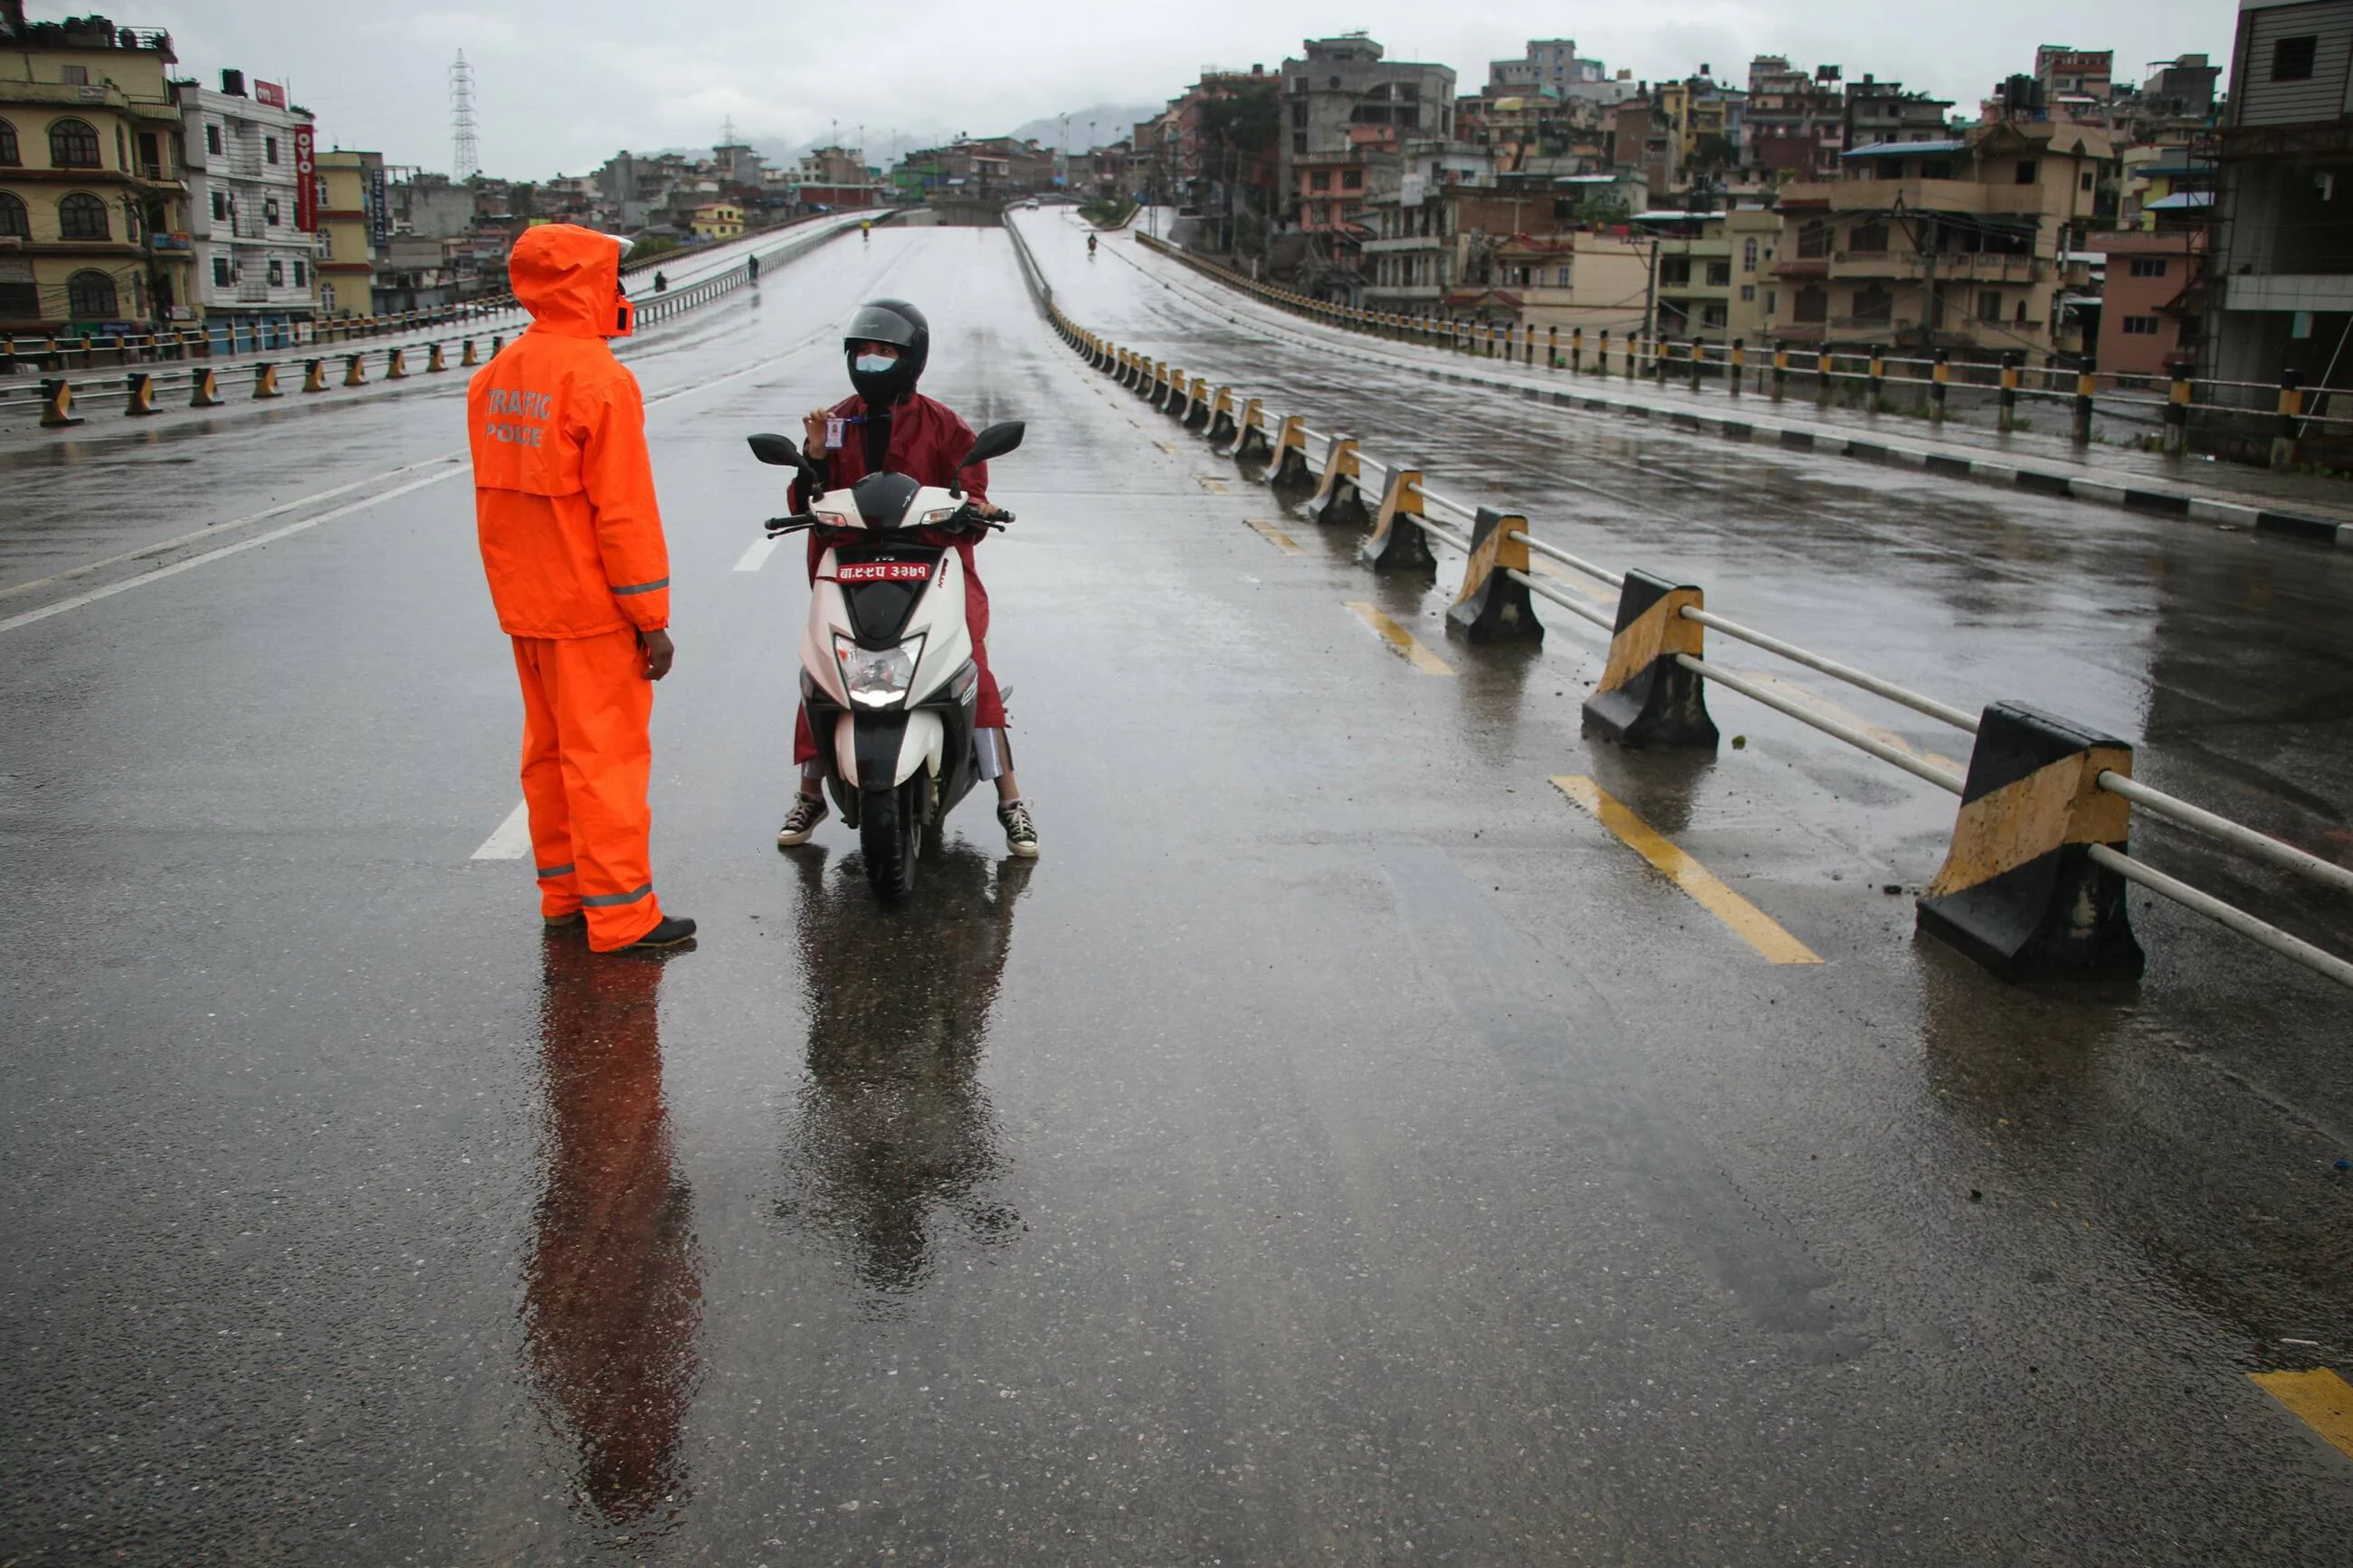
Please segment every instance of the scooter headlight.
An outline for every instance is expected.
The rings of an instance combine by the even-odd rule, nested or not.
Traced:
[[[881,710],[905,701],[920,658],[923,638],[919,636],[902,645],[879,649],[860,648],[850,637],[837,634],[833,641],[845,688],[853,703]]]

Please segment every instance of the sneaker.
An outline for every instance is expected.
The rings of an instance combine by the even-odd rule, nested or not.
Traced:
[[[997,816],[1006,832],[1008,851],[1018,857],[1034,859],[1039,854],[1039,838],[1026,801],[1017,800],[998,805]]]
[[[689,918],[668,916],[628,946],[634,950],[661,949],[674,947],[692,940],[697,931],[696,921]]]
[[[789,847],[807,843],[816,828],[829,814],[827,803],[820,797],[797,793],[776,839],[779,848]]]

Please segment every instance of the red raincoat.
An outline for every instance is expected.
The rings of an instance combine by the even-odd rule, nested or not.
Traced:
[[[891,437],[884,463],[887,471],[905,474],[928,486],[945,486],[955,480],[955,466],[973,446],[974,433],[959,416],[941,404],[917,393],[892,407]],[[961,559],[965,584],[967,622],[978,679],[975,722],[980,728],[1003,728],[1007,721],[1000,693],[988,664],[985,641],[989,621],[989,599],[974,566],[975,535],[924,530],[915,535],[924,545],[953,545]],[[849,425],[841,449],[829,453],[813,452],[810,457],[824,462],[828,489],[845,489],[867,475],[862,424]],[[796,722],[795,762],[811,763],[819,755],[804,709]],[[987,506],[987,464],[965,470],[962,481],[970,500]],[[854,395],[831,409],[832,416],[857,421],[866,414],[865,399]],[[808,552],[808,570],[813,582],[825,549],[812,534]],[[803,510],[807,500],[797,481],[791,497],[795,510]]]

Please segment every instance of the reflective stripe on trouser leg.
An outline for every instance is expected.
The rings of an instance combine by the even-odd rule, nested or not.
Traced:
[[[576,870],[572,881],[587,913],[589,945],[599,952],[626,947],[663,918],[652,885],[647,788],[650,767],[649,723],[653,686],[642,676],[642,657],[634,629],[624,628],[591,637],[556,640],[517,639],[530,650],[554,717],[561,782]]]
[[[543,678],[537,651],[548,645],[533,639],[514,638],[512,642],[523,707],[520,772],[543,917],[561,919],[579,911],[569,810],[562,780],[555,715]]]
[[[981,780],[994,783],[1006,770],[1003,731],[999,727],[977,728],[974,735],[976,769]]]

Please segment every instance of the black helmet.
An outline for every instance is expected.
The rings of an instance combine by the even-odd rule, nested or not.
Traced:
[[[899,300],[878,300],[860,306],[845,335],[845,353],[853,386],[871,406],[889,406],[913,392],[927,363],[929,342],[928,321],[917,308]],[[877,375],[860,372],[856,365],[858,344],[866,342],[881,342],[898,347],[902,353],[891,370]]]

